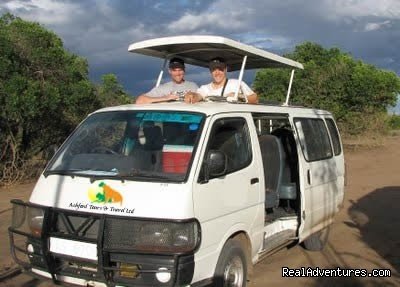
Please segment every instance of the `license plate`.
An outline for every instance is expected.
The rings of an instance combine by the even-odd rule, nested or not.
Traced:
[[[69,240],[60,238],[50,237],[50,251],[54,253],[71,256],[86,259],[97,261],[98,257],[97,256],[97,244],[77,241]]]

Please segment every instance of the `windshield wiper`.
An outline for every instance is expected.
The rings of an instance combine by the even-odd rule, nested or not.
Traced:
[[[90,169],[70,169],[68,170],[55,170],[45,171],[44,174],[45,178],[46,177],[50,175],[62,175],[71,176],[73,179],[75,176],[80,177],[84,177],[89,178],[90,182],[92,183],[97,180],[102,179],[117,179],[123,181],[124,181],[124,178],[119,176],[117,172],[113,171],[98,171]]]
[[[167,180],[172,182],[177,180],[178,179],[176,176],[169,174],[168,175],[162,174],[158,172],[146,171],[137,170],[133,170],[127,173],[120,173],[119,172],[118,177],[125,179],[153,179],[159,181],[163,181]],[[181,177],[181,176],[182,175],[178,176]]]
[[[76,174],[75,172],[80,170],[78,169],[69,169],[67,170],[46,170],[43,174],[46,178],[50,175],[64,175],[71,176],[73,178]]]
[[[88,177],[95,176],[113,176],[113,177],[118,174],[116,171],[105,171],[101,170],[83,169],[70,169],[66,170],[53,170],[47,171],[44,173],[45,177],[56,174],[59,175],[69,175],[73,177],[76,176],[84,176]]]

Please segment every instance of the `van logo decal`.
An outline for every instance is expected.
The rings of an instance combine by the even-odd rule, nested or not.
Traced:
[[[122,195],[117,191],[112,188],[104,182],[99,182],[101,183],[95,183],[90,187],[89,188],[88,192],[88,196],[92,204],[93,203],[101,203],[105,204],[110,203],[120,203],[120,205],[122,205],[123,199]]]

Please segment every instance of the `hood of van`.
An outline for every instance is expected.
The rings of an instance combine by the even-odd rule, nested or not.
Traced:
[[[191,184],[175,183],[144,182],[113,180],[108,179],[98,180],[91,182],[89,178],[83,177],[75,177],[59,175],[52,175],[45,177],[42,175],[38,181],[30,197],[30,202],[40,205],[84,212],[136,217],[155,218],[185,219],[194,217],[191,188]]]

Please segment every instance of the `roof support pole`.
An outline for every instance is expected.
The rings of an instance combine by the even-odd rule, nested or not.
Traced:
[[[238,96],[240,89],[242,80],[245,67],[247,59],[247,55],[246,54],[243,58],[241,69],[239,75],[238,84],[234,97],[236,101],[238,100]],[[247,99],[246,95],[245,98],[246,103],[248,102]]]
[[[158,87],[160,85],[163,75],[164,70],[166,66],[167,60],[167,58],[165,58],[164,61],[162,68],[159,75],[156,83],[156,87]]]
[[[292,84],[295,70],[293,69],[291,72],[290,82],[289,83],[286,99],[285,104],[284,102],[283,106],[288,106],[289,104],[290,95],[291,91]]]

